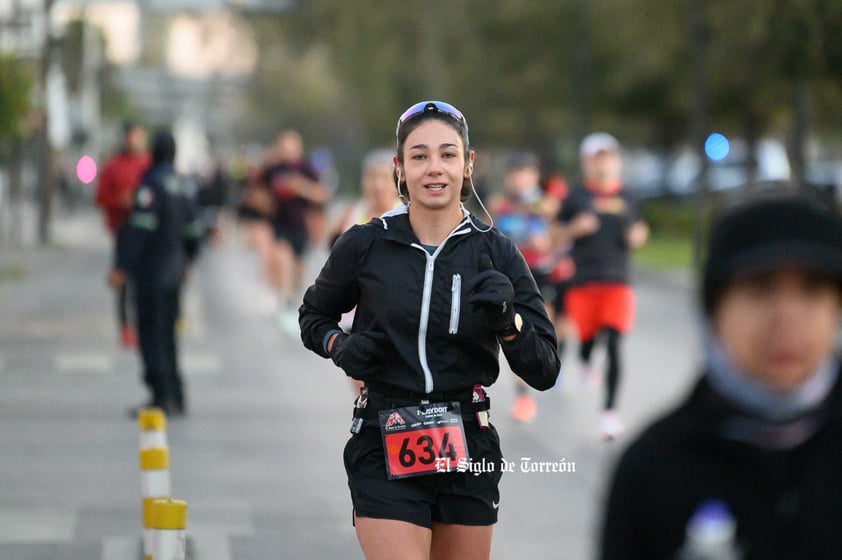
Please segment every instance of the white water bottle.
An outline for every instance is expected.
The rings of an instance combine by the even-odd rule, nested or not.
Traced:
[[[736,540],[736,521],[726,503],[720,500],[711,500],[702,503],[696,510],[687,525],[685,543],[678,556],[679,560],[740,560],[741,556]]]

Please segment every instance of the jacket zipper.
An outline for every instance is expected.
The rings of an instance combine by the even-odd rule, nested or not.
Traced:
[[[450,321],[449,330],[449,334],[457,334],[460,314],[461,286],[461,275],[457,273],[453,275],[452,280],[451,293],[452,291]]]
[[[429,323],[429,314],[435,263],[436,258],[443,248],[448,240],[455,235],[460,235],[470,233],[471,229],[459,229],[465,225],[465,221],[447,236],[432,255],[420,244],[414,243],[410,246],[417,248],[424,253],[427,264],[425,268],[425,274],[422,299],[421,313],[419,322],[418,341],[418,347],[419,359],[425,378],[425,393],[431,393],[434,389],[434,382],[427,358],[426,343],[426,336]]]

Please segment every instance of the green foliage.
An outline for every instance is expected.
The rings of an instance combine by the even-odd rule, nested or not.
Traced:
[[[639,266],[647,268],[660,270],[681,269],[690,269],[693,264],[693,247],[692,238],[678,236],[658,235],[653,235],[645,245],[633,253],[633,260]]]
[[[690,122],[698,91],[691,14],[701,13],[708,126],[750,138],[765,134],[785,135],[793,124],[793,88],[804,83],[810,91],[813,111],[812,134],[837,135],[842,126],[842,11],[839,0],[690,0],[584,2],[580,0],[529,2],[521,0],[403,0],[399,2],[311,0],[282,15],[246,15],[261,47],[259,69],[251,86],[251,99],[256,115],[253,125],[264,139],[282,124],[302,123],[307,137],[335,146],[341,161],[355,162],[369,147],[391,143],[395,118],[408,104],[427,97],[451,100],[468,115],[473,143],[479,149],[516,146],[536,151],[550,163],[574,173],[577,166],[575,146],[584,134],[598,128],[613,130],[625,143],[654,145],[666,150],[691,139]]]
[[[31,90],[33,85],[32,75],[29,68],[12,54],[0,54],[0,142],[21,138],[24,134],[24,123],[29,115],[30,109]]]
[[[693,237],[696,221],[696,208],[689,202],[673,199],[653,199],[642,202],[640,209],[643,219],[649,226],[653,236],[664,236]]]

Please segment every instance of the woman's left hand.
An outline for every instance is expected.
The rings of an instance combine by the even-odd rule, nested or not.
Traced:
[[[514,290],[511,282],[507,276],[494,269],[490,259],[487,255],[483,255],[480,260],[480,272],[475,278],[470,290],[469,302],[480,306],[486,315],[489,328],[496,332],[502,331],[513,323],[515,314],[513,306]]]

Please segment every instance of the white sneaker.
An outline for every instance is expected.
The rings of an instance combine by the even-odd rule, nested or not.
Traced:
[[[298,318],[298,312],[294,310],[286,309],[278,312],[278,326],[283,333],[291,337],[296,337],[300,334]]]
[[[256,305],[258,313],[263,316],[270,316],[275,314],[278,312],[279,302],[277,295],[271,290],[267,288],[260,288],[257,294],[257,300]]]
[[[601,418],[600,425],[600,432],[602,439],[609,441],[617,438],[623,433],[625,429],[624,425],[620,421],[615,409],[609,409],[604,412]]]
[[[597,388],[602,384],[603,376],[602,372],[597,368],[586,363],[581,363],[579,367],[581,384],[590,388]]]

